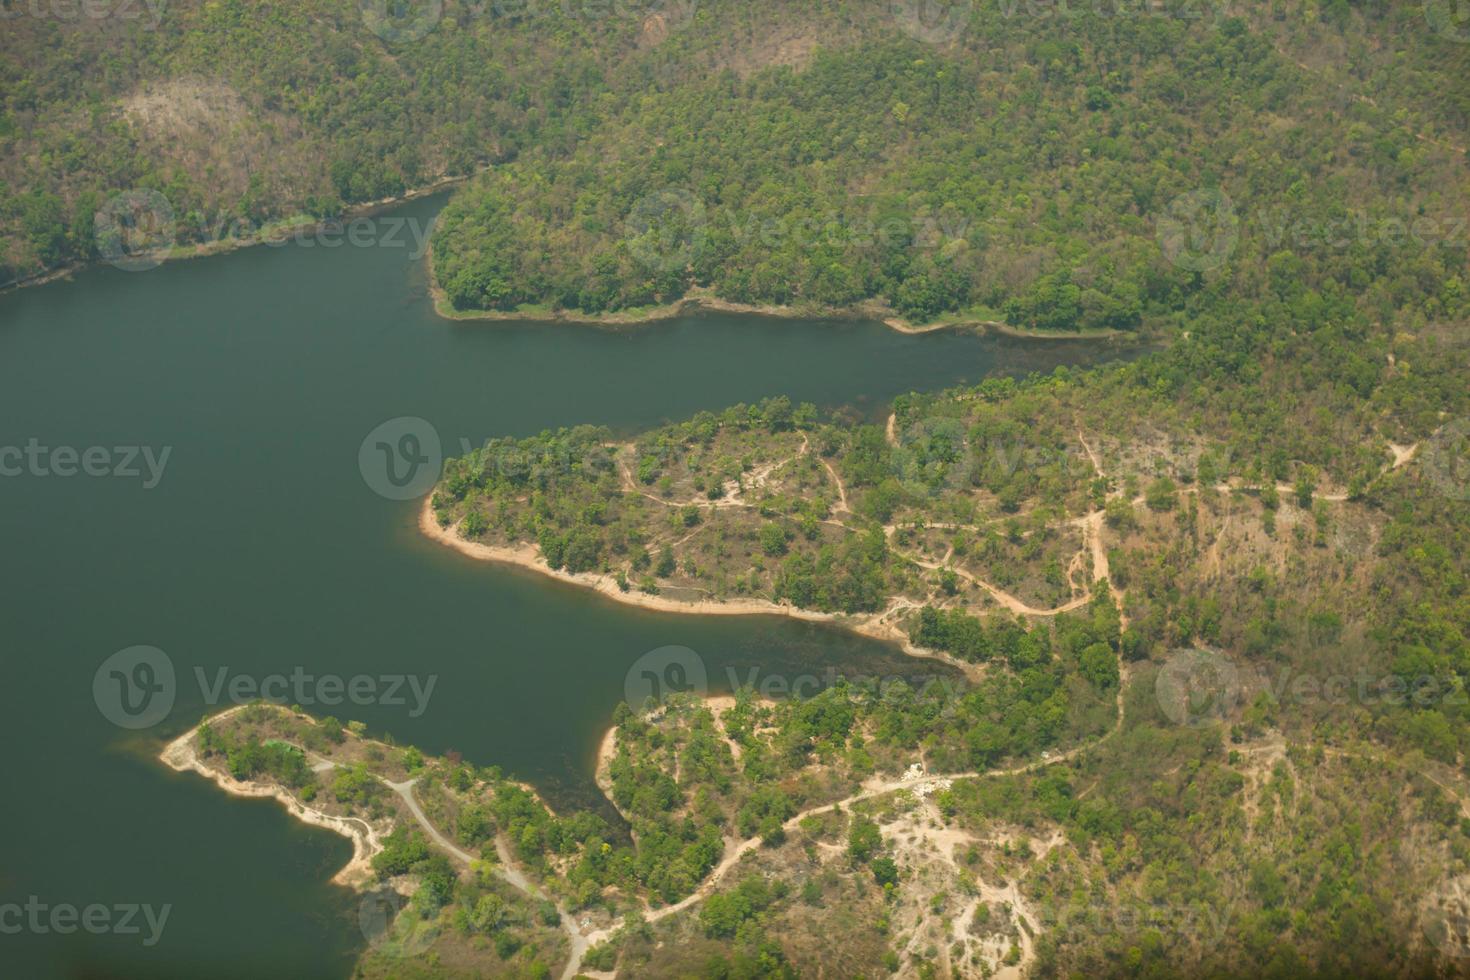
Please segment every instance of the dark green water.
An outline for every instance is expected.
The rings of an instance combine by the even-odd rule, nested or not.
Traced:
[[[432,315],[422,265],[404,247],[258,249],[131,274],[102,268],[63,282],[0,297],[0,445],[173,447],[158,487],[127,478],[0,476],[0,716],[8,750],[0,819],[0,903],[172,905],[160,942],[145,948],[141,936],[0,933],[0,977],[346,977],[361,943],[354,897],[327,882],[351,853],[343,838],[300,826],[274,803],[231,799],[200,778],[173,774],[153,756],[208,709],[193,672],[228,666],[232,674],[438,675],[425,711],[390,704],[330,709],[436,754],[453,748],[479,764],[499,763],[565,801],[586,799],[591,757],[634,661],[653,648],[679,643],[700,652],[717,687],[728,665],[777,673],[896,670],[895,651],[829,629],[771,618],[698,618],[641,612],[527,575],[465,559],[418,536],[415,503],[387,501],[367,488],[357,462],[363,437],[388,418],[417,415],[434,423],[446,445],[591,421],[625,431],[774,394],[878,414],[895,394],[1106,356],[1096,348],[950,335],[902,336],[878,325],[702,316],[625,332],[528,324],[449,324]],[[103,718],[92,695],[93,674],[111,653],[141,643],[166,650],[178,673],[178,698],[164,722],[138,733]],[[438,201],[413,204],[401,213],[425,221]]]

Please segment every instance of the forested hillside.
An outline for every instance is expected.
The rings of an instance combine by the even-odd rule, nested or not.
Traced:
[[[1465,156],[1437,136],[1430,113],[1344,98],[1336,80],[1294,63],[1273,20],[1069,15],[1063,20],[988,10],[955,43],[934,45],[898,32],[814,55],[803,70],[778,67],[741,79],[732,72],[640,94],[569,155],[535,150],[481,178],[447,209],[436,244],[436,272],[455,308],[510,310],[536,304],[593,314],[669,302],[700,286],[733,303],[831,310],[869,307],[920,324],[942,317],[994,320],[1038,330],[1127,330],[1180,311],[1188,294],[1223,276],[1254,292],[1266,275],[1301,276],[1275,255],[1308,233],[1313,266],[1343,266],[1339,252],[1375,251],[1381,282],[1445,277],[1439,243],[1464,245]],[[1383,241],[1402,225],[1403,242]]]
[[[360,8],[344,1],[117,4],[95,16],[37,16],[30,5],[7,0],[0,77],[0,282],[98,256],[94,217],[121,191],[157,191],[169,210],[158,236],[182,244],[246,237],[275,220],[339,215],[345,208],[504,162],[452,206],[436,246],[439,279],[459,309],[564,308],[594,313],[670,301],[697,285],[740,303],[846,306],[873,299],[917,322],[957,313],[1045,329],[1126,328],[1174,306],[1181,272],[1158,256],[1156,219],[1180,193],[1222,188],[1249,224],[1246,248],[1355,194],[1367,221],[1453,214],[1462,184],[1467,48],[1418,8],[1340,2],[1231,9],[1213,4],[1052,6],[1009,0],[927,7],[869,1],[835,6],[804,0],[757,5],[669,0],[614,5],[424,3]],[[692,212],[699,229],[677,227]]]
[[[240,235],[282,216],[337,216],[346,205],[388,197],[513,157],[525,145],[566,145],[589,127],[597,95],[642,42],[642,19],[566,17],[554,7],[535,17],[502,17],[494,5],[447,4],[420,37],[414,11],[400,19],[374,19],[349,0],[185,2],[159,4],[157,17],[139,2],[135,17],[37,18],[22,3],[9,3],[0,62],[0,281],[97,256],[92,217],[114,192],[158,190],[172,206],[171,238],[183,244]]]

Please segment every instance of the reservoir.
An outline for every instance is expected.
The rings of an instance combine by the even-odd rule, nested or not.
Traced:
[[[346,839],[299,824],[274,802],[239,800],[155,760],[162,745],[244,691],[331,693],[322,680],[371,682],[385,696],[370,704],[306,705],[439,755],[451,750],[534,783],[557,805],[592,805],[591,760],[636,660],[670,644],[696,650],[715,689],[738,677],[914,670],[895,649],[824,626],[770,617],[696,617],[640,611],[524,572],[473,561],[420,537],[417,500],[396,499],[363,464],[370,434],[400,419],[422,420],[449,455],[492,437],[593,422],[622,436],[704,410],[780,394],[881,419],[894,395],[1119,356],[1107,345],[954,334],[903,335],[877,323],[804,321],[707,314],[621,330],[526,322],[450,322],[435,316],[413,235],[395,242],[264,247],[137,272],[98,267],[69,280],[0,295],[0,446],[26,451],[0,481],[0,702],[7,770],[0,806],[0,904],[169,908],[157,937],[139,912],[133,934],[28,929],[0,936],[0,976],[61,978],[348,977],[362,942],[355,895],[328,882],[351,853]],[[163,650],[174,674],[171,708],[152,726],[128,729],[110,720],[93,689],[104,660],[139,644]],[[426,226],[442,198],[400,207],[391,216]]]

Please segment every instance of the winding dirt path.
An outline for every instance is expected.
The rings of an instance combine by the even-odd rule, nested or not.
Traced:
[[[1091,463],[1096,475],[1100,478],[1107,478],[1098,456],[1083,434],[1080,425],[1076,431],[1076,435]]]
[[[478,859],[460,848],[442,834],[428,818],[417,801],[412,789],[418,780],[416,778],[395,784],[384,777],[379,777],[380,781],[397,794],[403,800],[414,817],[437,846],[466,864],[472,864]]]
[[[924,560],[902,552],[897,552],[900,556],[918,566],[931,570],[949,570],[983,589],[998,603],[1015,614],[1036,617],[1051,617],[1080,608],[1090,602],[1092,597],[1090,591],[1058,607],[1047,609],[1034,608],[1017,597],[995,586],[962,568],[947,566],[941,563]]]
[[[785,830],[796,830],[803,820],[905,789],[923,795],[952,785],[956,780],[1014,776],[1065,763],[1101,745],[1121,731],[1124,723],[1124,693],[1132,678],[1127,664],[1120,664],[1114,725],[1094,741],[1014,767],[919,777],[871,778],[845,799],[804,809],[782,824]],[[1104,536],[1105,509],[1098,509],[1064,522],[1082,529],[1083,545],[1072,562],[1091,556],[1092,583],[1081,596],[1053,609],[1039,609],[964,570],[951,569],[983,589],[1010,612],[1031,617],[1051,617],[1083,607],[1093,599],[1096,582],[1106,582],[1125,629],[1124,596],[1111,579]],[[762,845],[761,837],[742,840],[727,838],[721,859],[691,894],[677,902],[654,909],[642,900],[638,908],[644,921],[652,923],[682,912],[708,897],[745,856]],[[566,980],[576,976],[588,949],[612,936],[622,923],[588,931],[559,903],[555,903],[571,943],[571,957],[561,977]],[[463,862],[475,860],[448,840],[434,827],[413,797],[411,781],[388,785],[404,799],[415,818],[438,845]],[[501,859],[497,872],[508,882],[537,899],[553,901],[514,866],[504,842],[497,835],[496,846]],[[618,460],[625,490],[635,492],[666,506],[685,506],[644,492],[635,482],[622,456]],[[802,450],[796,455],[752,472],[753,486],[760,486],[775,470],[810,451],[804,435]],[[850,513],[845,487],[831,462],[820,459],[837,488],[840,511]],[[1418,445],[1400,446],[1390,443],[1394,470],[1412,460]],[[1098,477],[1107,479],[1099,458],[1079,427],[1076,433]],[[899,597],[875,620],[880,623],[915,604]],[[1470,802],[1435,776],[1424,775],[1456,797],[1465,816],[1470,817]],[[946,566],[894,551],[919,567],[936,570]],[[746,506],[738,486],[722,506]],[[1034,952],[1023,928],[1023,965],[1029,961]],[[890,415],[886,429],[890,443],[896,442],[896,416]],[[1314,500],[1346,501],[1346,494],[1314,494]],[[1016,882],[1009,886],[1013,907],[1023,907]],[[1216,489],[1226,494],[1249,489],[1221,483]],[[1296,488],[1278,484],[1278,492],[1294,496]],[[895,525],[883,528],[890,541],[896,533]],[[1109,492],[1109,499],[1122,495],[1121,488]],[[1330,754],[1351,754],[1343,750],[1327,749]],[[852,530],[840,521],[825,522]],[[703,506],[720,506],[716,503],[693,501]],[[1140,497],[1132,502],[1135,507],[1144,501]]]
[[[956,781],[968,779],[1014,777],[1068,762],[1085,752],[1096,748],[1121,732],[1124,721],[1124,694],[1129,678],[1126,666],[1121,672],[1115,700],[1116,718],[1113,726],[1095,740],[1077,745],[1064,751],[1012,767],[913,777],[906,774],[897,778],[869,777],[855,793],[836,801],[811,807],[796,814],[783,823],[783,830],[794,831],[806,819],[899,791],[915,792],[921,795],[948,788]],[[712,893],[723,878],[747,854],[761,846],[762,838],[755,837],[742,841],[726,838],[726,851],[721,860],[692,893],[676,903],[655,909],[643,903],[643,916],[646,921],[653,922],[687,909]],[[611,930],[604,930],[599,936],[610,934]]]
[[[836,510],[840,512],[851,513],[844,484],[836,470],[828,460],[822,457],[821,462],[826,469],[835,485],[838,495],[838,504]]]
[[[561,903],[553,900],[514,864],[508,848],[498,834],[494,840],[499,861],[493,870],[497,876],[522,892],[539,901],[550,901],[556,907],[570,942],[570,959],[561,976],[563,980],[570,980],[577,975],[588,950],[594,943],[591,935],[585,932]],[[468,867],[480,859],[463,850],[445,836],[428,817],[419,804],[413,791],[417,778],[395,783],[379,776],[382,782],[402,799],[416,820],[435,845]]]
[[[721,484],[722,496],[714,500],[695,498],[687,500],[670,500],[640,488],[631,471],[625,454],[634,447],[630,444],[622,444],[612,447],[617,450],[617,466],[623,492],[637,495],[666,507],[677,508],[692,506],[707,510],[756,506],[745,501],[744,496],[747,491],[762,487],[776,471],[808,454],[810,447],[806,434],[802,432],[802,446],[799,452],[783,459],[767,463],[735,479],[725,481]],[[838,487],[845,511],[845,498],[839,481]]]

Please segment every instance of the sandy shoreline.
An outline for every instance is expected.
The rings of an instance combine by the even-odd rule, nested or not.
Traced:
[[[456,311],[433,275],[433,263],[429,257],[430,289],[436,314],[442,318],[453,321],[524,322],[537,321],[613,329],[635,328],[702,312],[717,312],[785,319],[876,320],[905,333],[924,333],[954,325],[944,324],[915,328],[892,316],[883,309],[866,307],[818,309],[742,304],[719,299],[709,291],[697,290],[674,302],[635,310],[600,314],[590,314],[572,310]]]
[[[350,839],[353,844],[353,857],[331,880],[336,884],[357,888],[366,887],[377,877],[372,867],[372,859],[384,849],[379,834],[367,822],[360,819],[335,816],[305,806],[279,786],[253,781],[238,781],[223,772],[207,767],[198,754],[196,744],[198,727],[189,730],[168,744],[159,755],[159,759],[175,771],[197,773],[209,779],[231,796],[250,798],[272,798],[281,803],[293,817],[307,824],[331,830]],[[208,720],[217,721],[244,709],[242,705],[219,714]]]
[[[612,784],[610,774],[610,767],[617,754],[617,725],[611,725],[604,734],[599,745],[594,771],[594,777],[596,784],[607,799],[612,803]]]
[[[525,544],[514,547],[492,545],[466,540],[452,528],[442,528],[436,519],[430,498],[426,497],[420,510],[420,531],[435,541],[470,557],[520,567],[560,581],[596,591],[623,604],[656,611],[703,615],[777,615],[818,622],[828,622],[848,625],[839,614],[813,612],[758,599],[736,599],[725,601],[703,600],[687,602],[634,591],[623,592],[611,576],[588,572],[574,573],[550,568],[535,545]]]
[[[885,304],[869,300],[851,307],[813,308],[738,303],[718,298],[710,289],[693,289],[678,301],[637,311],[594,314],[565,310],[533,311],[456,311],[436,279],[431,252],[426,258],[429,274],[429,288],[436,315],[450,321],[524,322],[539,321],[613,329],[634,328],[698,313],[726,313],[780,319],[815,319],[880,322],[899,333],[918,335],[948,331],[964,331],[1026,339],[1103,341],[1125,336],[1122,332],[1113,330],[1070,333],[1036,331],[1017,327],[1000,321],[960,318],[917,326],[896,315]]]
[[[726,313],[780,319],[818,319],[880,322],[899,333],[917,335],[950,331],[961,331],[1026,339],[1056,341],[1108,341],[1133,334],[1113,329],[1070,333],[1026,329],[995,320],[959,318],[921,325],[912,324],[879,300],[868,300],[850,307],[813,308],[739,303],[718,298],[710,289],[694,289],[676,302],[632,312],[589,314],[565,310],[533,312],[511,311],[455,311],[435,276],[431,247],[427,247],[424,256],[432,305],[437,316],[452,321],[524,322],[539,321],[617,329],[640,327],[701,312]],[[281,244],[311,228],[313,234],[335,223],[365,217],[440,192],[474,178],[477,174],[446,176],[400,195],[348,206],[336,218],[292,227],[283,237],[261,233],[245,238],[230,238],[177,245],[161,258],[161,262],[176,262],[208,257],[260,245]],[[108,262],[99,259],[45,270],[28,277],[0,285],[0,294],[71,278],[78,273]]]
[[[455,528],[442,528],[436,518],[431,495],[424,499],[419,516],[419,529],[424,535],[469,557],[519,567],[565,583],[589,589],[622,604],[653,611],[695,615],[749,616],[757,615],[780,616],[837,626],[869,638],[898,646],[905,654],[917,658],[941,661],[973,677],[978,671],[978,667],[943,653],[915,646],[904,632],[891,623],[878,622],[878,617],[818,612],[758,599],[702,600],[687,602],[630,590],[622,591],[612,576],[593,573],[571,573],[550,568],[534,545],[526,544],[515,547],[496,546],[467,540],[460,536]]]

